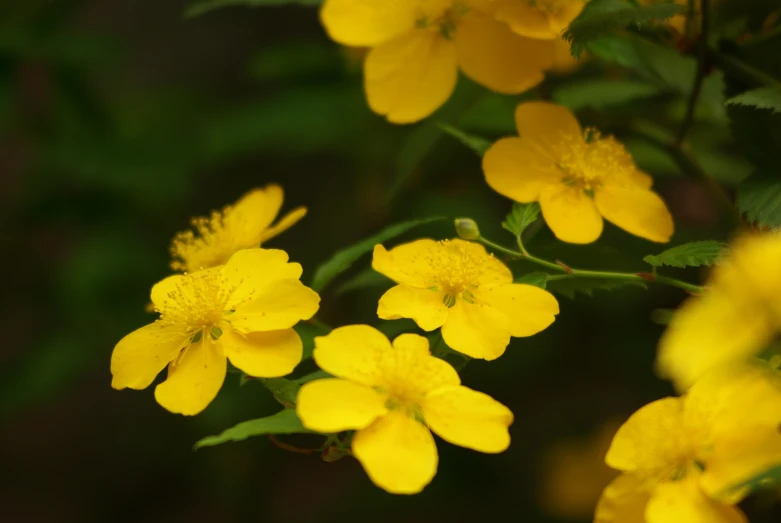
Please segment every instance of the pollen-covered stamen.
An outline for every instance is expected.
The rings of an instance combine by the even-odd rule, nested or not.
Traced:
[[[194,335],[207,336],[217,339],[222,333],[219,325],[225,315],[228,303],[235,288],[227,284],[222,277],[221,269],[208,269],[181,277],[174,289],[170,291],[158,308],[161,323],[179,328],[183,331]]]
[[[576,187],[593,197],[593,191],[602,186],[605,181],[619,176],[634,169],[633,159],[626,149],[613,136],[603,137],[595,128],[586,128],[582,135],[562,134],[557,150],[563,151],[557,165],[564,175],[562,180],[565,184]]]
[[[473,303],[472,290],[476,289],[480,263],[469,251],[465,245],[444,240],[439,242],[426,256],[426,260],[434,272],[434,279],[431,283],[431,289],[444,293],[443,303],[449,308],[455,305],[456,301],[460,298]]]
[[[174,238],[170,249],[173,259],[171,265],[172,269],[184,271],[188,270],[192,271],[224,264],[235,249],[233,243],[233,237],[226,229],[225,224],[226,218],[232,210],[232,206],[226,206],[220,211],[213,211],[209,217],[196,217],[191,220],[191,224],[194,230],[189,230],[178,233]]]

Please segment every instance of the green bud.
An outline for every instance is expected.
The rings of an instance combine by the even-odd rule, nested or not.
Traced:
[[[480,232],[477,223],[470,218],[457,218],[454,223],[456,231],[459,237],[466,240],[477,240],[480,236]]]

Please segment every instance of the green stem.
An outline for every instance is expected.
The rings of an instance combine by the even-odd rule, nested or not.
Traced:
[[[696,107],[698,102],[707,70],[708,46],[707,42],[709,30],[709,0],[702,0],[701,5],[701,27],[700,34],[697,45],[697,66],[693,83],[686,110],[685,116],[678,133],[674,142],[674,146],[680,149],[689,131],[694,123]],[[693,6],[694,2],[690,1],[690,9],[689,16],[693,17]]]
[[[778,79],[730,55],[712,49],[708,49],[708,55],[709,61],[719,68],[738,77],[742,78],[745,82],[754,86],[766,86],[781,87],[781,81]]]

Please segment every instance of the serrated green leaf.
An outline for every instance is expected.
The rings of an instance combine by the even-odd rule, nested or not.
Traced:
[[[776,173],[773,177],[760,168],[738,186],[736,205],[740,212],[745,214],[750,222],[770,227],[781,227],[781,177]]]
[[[192,4],[185,10],[185,17],[194,17],[216,9],[233,6],[260,7],[289,5],[318,6],[322,4],[323,0],[202,0]]]
[[[490,140],[467,133],[447,124],[439,124],[440,129],[447,134],[453,137],[471,149],[481,157],[482,157],[492,144]]]
[[[514,235],[519,236],[524,232],[526,228],[537,220],[541,211],[539,204],[536,202],[526,204],[522,203],[514,203],[511,211],[502,223],[502,227],[510,232]]]
[[[344,282],[336,288],[335,293],[338,296],[359,289],[372,288],[388,286],[394,283],[386,276],[369,267],[368,268],[357,274],[352,278]]]
[[[544,289],[546,288],[549,274],[538,271],[525,274],[514,279],[514,283],[532,285]]]
[[[642,282],[627,280],[616,280],[593,278],[584,278],[574,277],[564,279],[548,280],[547,285],[547,290],[571,299],[575,299],[576,295],[579,293],[589,296],[593,296],[594,290],[609,291],[624,287],[638,287],[644,289],[648,287]]]
[[[659,86],[650,84],[642,81],[629,79],[617,80],[595,79],[591,80],[582,80],[562,86],[554,90],[552,94],[552,101],[564,105],[575,111],[588,107],[599,109],[626,104],[653,97],[663,93]]]
[[[436,221],[444,219],[439,217],[407,221],[389,226],[376,234],[336,253],[328,260],[319,266],[316,270],[310,286],[314,290],[319,293],[336,277],[347,269],[363,255],[373,250],[375,246],[400,235],[416,227]]]
[[[731,105],[741,105],[754,107],[760,109],[769,109],[774,113],[781,112],[781,88],[775,87],[765,87],[746,91],[727,100],[726,104]]]
[[[585,51],[588,43],[609,34],[630,26],[639,27],[662,21],[685,11],[684,6],[672,3],[659,3],[640,5],[624,0],[591,0],[563,34],[564,38],[571,44],[571,52],[577,59]]]
[[[194,450],[204,447],[217,445],[228,442],[245,440],[250,437],[271,434],[289,434],[310,433],[314,432],[303,427],[303,426],[294,409],[286,409],[271,416],[247,421],[238,424],[217,435],[205,437],[194,444]]]
[[[715,262],[725,249],[726,243],[715,241],[699,241],[681,245],[668,249],[657,255],[649,255],[644,257],[643,260],[653,266],[693,267],[706,266],[710,266]]]

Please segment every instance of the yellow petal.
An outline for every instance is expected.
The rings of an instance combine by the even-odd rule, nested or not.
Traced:
[[[426,289],[421,289],[403,285],[397,285],[389,290],[380,298],[377,313],[379,318],[389,320],[403,318],[412,318],[421,329],[428,331],[441,327],[448,315],[448,309],[443,302],[444,293]]]
[[[597,504],[593,523],[646,523],[645,516],[645,511],[650,495],[650,488],[647,481],[631,474],[623,474],[611,482],[604,490]]]
[[[428,239],[421,239],[408,243],[399,245],[388,251],[381,245],[376,245],[373,252],[372,266],[374,270],[383,274],[398,283],[424,289],[428,288],[436,281],[436,273],[430,262],[430,252],[438,246],[436,241]]]
[[[170,364],[167,380],[155,387],[155,398],[160,405],[171,412],[186,415],[194,415],[202,412],[216,396],[224,382],[227,366],[227,361],[220,343],[212,340],[210,336],[204,335],[201,342],[191,344],[185,351],[179,362]]]
[[[506,94],[515,94],[523,92],[540,83],[544,78],[544,70],[553,65],[553,47],[550,41],[530,39],[513,33],[507,25],[475,12],[463,17],[458,21],[454,38],[457,50],[458,64],[465,75],[480,84],[494,91]]]
[[[668,242],[674,230],[672,217],[663,200],[655,193],[649,190],[621,187],[606,185],[595,191],[594,201],[600,214],[609,221],[630,233],[655,242]]]
[[[368,427],[356,432],[352,445],[354,456],[360,461],[371,480],[378,486],[391,493],[398,494],[414,494],[420,492],[435,476],[438,464],[438,456],[434,439],[430,432],[424,425],[399,411],[391,411]]]
[[[671,482],[666,482],[656,487],[647,505],[645,514],[647,523],[749,523],[743,512],[734,507],[713,501],[702,493],[694,480],[688,478],[679,481]]]
[[[287,329],[291,328],[300,321],[311,318],[318,311],[320,298],[318,294],[297,280],[288,279],[275,281],[263,287],[250,297],[249,302],[236,306],[235,313],[226,317],[233,327],[242,333]]]
[[[376,391],[369,387],[343,379],[333,378],[312,381],[304,384],[299,391],[297,398],[296,411],[304,426],[312,430],[327,433],[337,433],[345,430],[362,429],[368,426],[379,417],[384,415],[388,412],[385,406],[387,396]]]
[[[603,229],[603,221],[592,199],[585,194],[579,189],[563,185],[549,186],[542,190],[539,200],[543,216],[547,224],[558,239],[569,243],[582,244],[590,243],[598,239]]]
[[[367,56],[364,73],[365,88],[369,105],[374,112],[385,116],[392,123],[412,123],[427,117],[447,101],[455,88],[458,70],[454,44],[437,32],[417,29],[373,48]]]
[[[774,330],[762,308],[751,296],[744,293],[728,293],[718,287],[714,287],[701,296],[688,299],[676,313],[661,339],[656,364],[658,375],[673,380],[679,390],[684,391],[701,376],[709,370],[729,362],[742,360],[758,352],[772,337]]]
[[[515,120],[518,131],[521,138],[533,140],[535,144],[541,148],[548,148],[550,155],[557,163],[560,159],[560,154],[566,150],[556,146],[562,144],[562,137],[569,136],[582,136],[581,126],[571,111],[563,106],[543,101],[533,101],[519,104],[515,111]]]
[[[164,308],[165,304],[170,301],[175,299],[176,294],[182,283],[187,277],[182,275],[172,275],[155,284],[151,289],[150,298],[154,306],[157,310]]]
[[[279,377],[289,375],[302,359],[303,351],[303,344],[298,334],[292,329],[250,333],[245,335],[234,331],[229,328],[225,328],[219,340],[223,347],[226,355],[234,366],[251,376],[260,377]]]
[[[542,9],[528,2],[513,0],[499,0],[495,9],[495,17],[498,21],[507,23],[514,32],[520,35],[536,39],[552,39],[560,35],[553,30],[549,21],[547,13]]]
[[[139,390],[148,387],[163,368],[177,356],[181,350],[188,342],[188,334],[169,325],[164,325],[159,322],[155,322],[136,330],[123,338],[116,346],[112,354],[111,361],[112,387],[118,389],[130,388]]]
[[[393,350],[384,353],[380,365],[382,379],[380,383],[381,387],[387,390],[406,390],[410,395],[421,396],[440,387],[460,385],[460,379],[454,368],[448,363],[431,355],[428,341],[425,337],[415,334],[401,334],[393,340]]]
[[[283,190],[278,184],[271,184],[265,187],[252,190],[241,197],[225,215],[224,220],[225,227],[237,249],[258,247],[263,237],[265,231],[272,223],[278,214],[283,202],[284,196]]]
[[[494,256],[486,251],[485,247],[479,243],[457,239],[447,240],[440,243],[440,249],[444,250],[449,268],[461,268],[465,263],[476,271],[475,282],[477,286],[485,286],[511,283],[513,279],[512,273],[506,265]]]
[[[543,187],[560,182],[563,177],[561,172],[556,166],[558,162],[549,149],[537,147],[533,141],[516,138],[504,138],[493,144],[484,155],[482,163],[483,171],[487,182],[490,187],[499,193],[518,202],[526,203],[538,200]]]
[[[450,348],[474,358],[489,360],[494,360],[503,354],[510,340],[509,328],[506,324],[507,320],[505,316],[497,310],[486,305],[471,304],[459,299],[451,309],[447,320],[441,330],[444,341]]]
[[[280,280],[299,279],[302,273],[302,266],[297,263],[288,263],[288,254],[283,250],[254,248],[239,251],[235,253],[221,270],[221,275],[226,292],[230,292],[230,297],[225,306],[226,310],[232,310],[238,305],[244,303],[267,286]]]
[[[315,361],[320,368],[333,375],[369,386],[374,386],[380,382],[380,363],[384,357],[384,353],[391,351],[391,344],[385,335],[375,328],[367,325],[349,325],[334,329],[328,335],[315,338],[315,349],[313,355]]]
[[[605,460],[610,467],[627,472],[648,473],[669,469],[689,455],[689,450],[685,440],[683,410],[683,399],[669,397],[652,402],[639,409],[619,428],[607,453]]]
[[[304,217],[307,215],[307,207],[298,207],[284,216],[276,223],[268,227],[263,233],[260,240],[263,243],[287,230],[294,225]]]
[[[396,0],[328,0],[324,3],[321,13],[321,20],[330,37],[337,42],[351,46],[375,46],[414,28],[417,16],[415,2],[400,2]]]
[[[476,295],[477,299],[498,310],[507,317],[507,323],[511,336],[518,337],[530,336],[547,328],[555,319],[555,315],[559,313],[558,303],[552,294],[542,289],[530,285],[518,284],[510,284],[508,285],[499,285],[485,291],[479,291]]]
[[[582,54],[580,58],[575,58],[571,53],[571,45],[564,39],[560,37],[553,40],[554,48],[554,64],[550,71],[561,75],[563,75],[571,73],[584,63],[586,59]]]
[[[425,397],[422,407],[426,423],[432,431],[450,443],[485,453],[501,453],[509,447],[510,439],[508,428],[513,423],[513,414],[508,408],[487,395],[462,386],[435,389]]]

